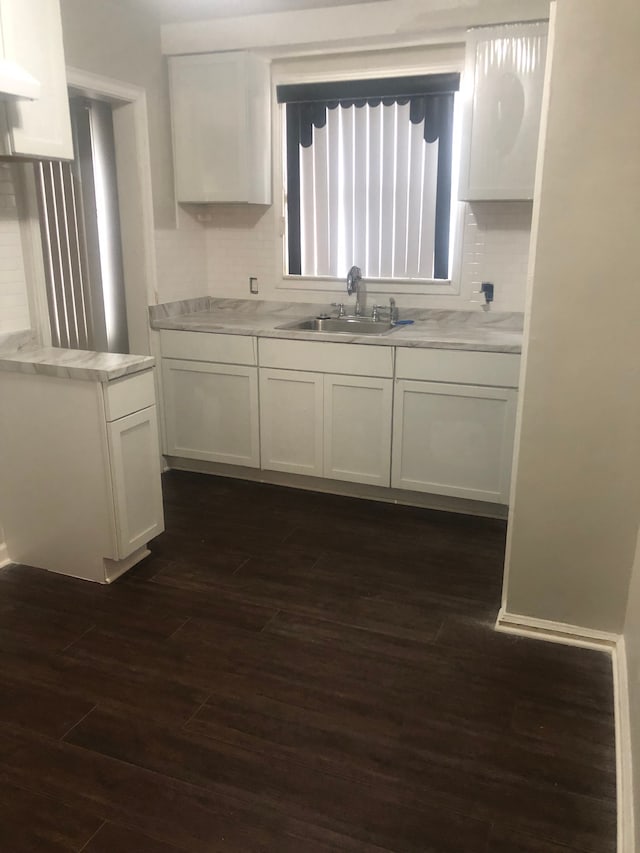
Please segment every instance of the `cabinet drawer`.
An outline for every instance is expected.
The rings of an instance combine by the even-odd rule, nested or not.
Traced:
[[[455,350],[398,348],[396,356],[396,377],[400,379],[410,379],[503,387],[518,387],[520,358],[519,354],[503,353],[461,351]]]
[[[155,404],[155,396],[154,373],[152,369],[108,383],[104,388],[104,395],[106,420],[110,422]]]
[[[161,349],[163,357],[190,360],[251,365],[256,365],[255,338],[242,335],[229,335],[201,332],[170,330],[160,330]]]
[[[353,375],[388,377],[393,377],[393,346],[369,346],[365,345],[271,339],[259,339],[260,366],[265,367]]]

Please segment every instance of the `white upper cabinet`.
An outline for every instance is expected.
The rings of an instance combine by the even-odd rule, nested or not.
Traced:
[[[176,197],[177,201],[189,203],[240,202],[271,205],[270,71],[268,62],[247,52],[231,52],[222,54],[207,54],[173,57],[169,58],[170,92]]]
[[[17,155],[51,159],[73,159],[73,147],[69,109],[59,0],[0,0],[1,49],[3,58],[15,63],[40,83],[40,96],[37,100],[11,99],[0,101],[1,153],[5,155]]]
[[[547,41],[547,22],[538,22],[475,29],[468,32],[462,154],[459,197],[464,200],[529,200],[533,196]]]

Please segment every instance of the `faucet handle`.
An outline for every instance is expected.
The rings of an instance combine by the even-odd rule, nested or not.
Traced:
[[[333,302],[330,306],[338,308],[338,316],[339,318],[344,316],[345,312],[343,303]]]

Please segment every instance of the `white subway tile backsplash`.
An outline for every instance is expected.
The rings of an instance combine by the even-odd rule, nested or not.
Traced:
[[[15,193],[10,163],[1,163],[0,168],[0,332],[9,332],[30,328],[30,321],[20,229],[16,207]]]
[[[248,277],[257,276],[261,298],[296,298],[293,293],[275,289],[282,276],[282,241],[280,237],[280,223],[275,206],[267,208],[248,205],[217,205],[208,207],[198,214],[198,224],[184,230],[156,232],[159,290],[160,302],[208,294],[225,297],[248,297]],[[411,306],[468,308],[471,301],[480,301],[476,292],[483,281],[492,281],[495,287],[494,309],[508,311],[524,311],[532,205],[526,202],[477,202],[465,205],[460,252],[458,296],[443,295],[404,297],[403,303]],[[327,293],[317,292],[299,296],[307,300],[327,301]]]
[[[207,291],[206,257],[205,248],[205,231],[199,226],[195,228],[186,228],[157,230],[155,234],[156,242],[157,288],[160,303],[206,295]]]

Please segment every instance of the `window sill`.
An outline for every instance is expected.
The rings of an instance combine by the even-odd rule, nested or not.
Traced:
[[[377,279],[363,279],[364,290],[371,295],[376,293],[389,295],[400,294],[429,295],[458,295],[460,291],[458,284],[448,279]],[[346,287],[346,279],[340,279],[329,277],[313,277],[293,276],[285,275],[277,285],[277,289],[305,292],[343,292]]]

